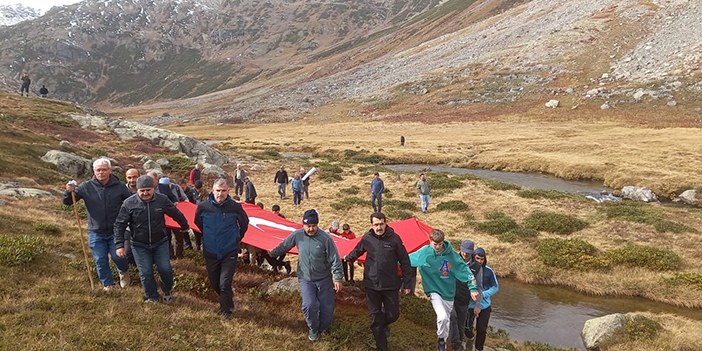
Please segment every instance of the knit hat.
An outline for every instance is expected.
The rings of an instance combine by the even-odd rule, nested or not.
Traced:
[[[318,212],[314,209],[309,209],[304,213],[303,218],[303,224],[308,225],[314,224],[318,224],[319,222],[319,216]]]
[[[339,221],[335,220],[336,221],[333,221],[331,225],[333,229],[339,230],[338,229],[340,228],[340,224]]]
[[[467,253],[472,255],[474,252],[474,243],[470,240],[463,240],[461,244],[461,252]]]
[[[158,180],[158,184],[162,184],[169,185],[170,183],[170,179],[167,177],[162,177]]]
[[[136,182],[136,187],[137,189],[148,188],[154,188],[154,182],[152,177],[148,175],[143,175],[139,177],[138,178]]]

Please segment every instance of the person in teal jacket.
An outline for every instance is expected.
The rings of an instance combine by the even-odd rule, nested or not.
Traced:
[[[449,241],[444,240],[445,236],[442,230],[434,229],[430,232],[430,244],[409,255],[412,267],[417,267],[422,277],[423,290],[429,297],[437,316],[437,350],[446,351],[446,341],[449,335],[450,317],[456,292],[456,280],[466,284],[471,292],[471,298],[476,302],[479,297],[475,279],[469,268],[458,253],[453,250]]]
[[[332,324],[335,305],[334,292],[340,292],[342,288],[342,263],[336,246],[330,235],[318,227],[319,215],[315,209],[309,209],[303,215],[303,228],[295,230],[280,244],[270,252],[270,256],[276,257],[289,251],[293,246],[297,246],[299,258],[297,272],[302,300],[302,308],[309,330],[308,337],[310,341],[317,341],[320,334],[328,330]]]
[[[474,252],[473,259],[482,265],[482,291],[479,303],[470,300],[468,312],[468,326],[466,331],[468,336],[467,347],[470,351],[472,349],[473,333],[472,326],[474,318],[476,320],[475,337],[475,349],[479,351],[483,350],[488,325],[491,312],[491,301],[490,297],[499,291],[499,284],[493,270],[487,264],[487,260],[485,250],[479,247]]]

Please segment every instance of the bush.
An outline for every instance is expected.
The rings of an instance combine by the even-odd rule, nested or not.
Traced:
[[[354,185],[348,188],[339,190],[339,193],[342,194],[356,195],[357,194],[360,192],[360,188],[359,187]]]
[[[657,231],[662,233],[667,232],[677,233],[690,232],[694,233],[698,231],[696,229],[681,223],[665,220],[658,220],[653,223],[654,227]]]
[[[51,235],[58,235],[62,233],[62,229],[58,226],[53,224],[43,223],[33,223],[33,228],[38,232]]]
[[[534,189],[526,189],[517,191],[516,195],[524,198],[537,199],[541,198],[552,199],[558,199],[567,198],[579,200],[584,200],[587,198],[581,195],[572,194],[554,190]]]
[[[511,232],[507,232],[500,234],[498,234],[497,237],[498,241],[503,242],[514,243],[517,239],[516,235],[513,232],[509,231]]]
[[[151,157],[154,161],[155,160],[163,158],[168,160],[169,162],[168,166],[163,167],[164,170],[170,170],[171,173],[180,175],[189,174],[190,171],[194,166],[198,162],[187,157],[180,155],[152,154]],[[178,179],[172,179],[173,183]]]
[[[633,317],[627,314],[626,321],[623,327],[615,331],[614,333],[601,343],[601,348],[606,349],[616,344],[640,341],[652,340],[656,338],[662,329],[662,326],[657,322],[651,319],[641,315],[634,315]]]
[[[502,234],[515,229],[519,228],[519,226],[514,219],[510,218],[505,214],[501,212],[494,212],[486,215],[485,217],[487,221],[476,224],[476,228],[481,231],[485,232],[492,235],[497,235]]]
[[[623,201],[619,202],[606,202],[602,204],[605,213],[608,219],[619,219],[632,222],[641,223],[651,223],[661,218],[662,214],[657,210],[644,204],[630,201]]]
[[[174,281],[173,290],[177,291],[188,292],[200,297],[204,297],[210,292],[210,288],[208,282],[204,279],[200,279],[194,276],[187,274],[182,273],[174,275]]]
[[[73,205],[65,205],[61,203],[62,204],[55,204],[53,208],[57,210],[58,213],[58,211],[67,213],[73,216],[71,218],[75,218],[74,209]],[[77,206],[78,212],[81,219],[87,219],[87,212],[84,201],[78,201]]]
[[[440,211],[446,210],[451,211],[464,211],[468,210],[468,206],[465,202],[458,200],[450,200],[452,201],[443,202],[439,203],[436,208]]]
[[[342,179],[341,175],[337,174],[339,173],[320,172],[318,178],[323,181],[328,183],[332,183],[337,181],[341,181]]]
[[[416,192],[407,192],[403,195],[406,197],[417,197],[418,195],[418,193]]]
[[[520,190],[521,188],[520,186],[513,184],[487,179],[481,179],[490,189],[495,190],[501,191],[514,190]]]
[[[326,163],[317,167],[319,171],[326,173],[341,173],[344,171],[343,170],[339,165]]]
[[[602,267],[603,265],[602,261],[595,257],[595,248],[592,244],[580,239],[566,239],[551,238],[540,240],[536,242],[535,248],[539,256],[540,261],[546,265],[560,268],[569,269],[585,270],[593,268]]]
[[[677,273],[671,278],[666,279],[666,283],[673,285],[687,285],[692,287],[698,290],[702,291],[702,274],[694,272],[684,272],[680,273]]]
[[[2,235],[0,238],[0,264],[9,267],[23,265],[30,262],[39,255],[45,251],[45,243],[41,238],[24,235],[16,236],[8,236]]]
[[[389,209],[391,210],[387,211],[387,216],[392,219],[395,220],[402,220],[414,217],[414,215],[410,212],[403,210],[393,209]]]
[[[537,212],[532,214],[525,220],[524,225],[527,228],[539,231],[543,231],[560,234],[570,234],[583,229],[588,226],[588,223],[577,218],[562,214],[547,212]]]
[[[603,254],[603,258],[607,260],[610,264],[624,265],[630,267],[637,267],[644,268],[655,271],[676,270],[680,263],[680,257],[669,249],[663,249],[647,246],[633,245],[629,245],[622,248],[607,251]]]
[[[357,197],[347,197],[338,202],[331,204],[331,207],[336,210],[347,210],[355,206],[370,206],[369,200],[364,199]]]
[[[387,199],[389,200],[383,201],[383,205],[386,206],[396,209],[401,210],[407,210],[412,211],[416,209],[416,203],[408,201],[399,200],[393,199]]]
[[[465,183],[454,177],[449,178],[448,176],[442,175],[436,175],[429,180],[431,185],[432,190],[444,189],[448,190],[452,190],[459,189],[465,186]]]

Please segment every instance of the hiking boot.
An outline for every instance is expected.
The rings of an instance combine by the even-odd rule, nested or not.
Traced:
[[[221,312],[221,315],[223,319],[228,321],[231,320],[232,313],[230,312]]]
[[[103,287],[103,291],[108,292],[112,290],[114,286],[115,285],[108,285],[110,286],[105,286]]]
[[[439,337],[437,344],[437,350],[440,351],[446,351],[446,342],[444,339],[440,338]]]
[[[284,262],[284,266],[286,273],[286,274],[290,274],[292,270],[291,267],[290,261],[286,261]]]
[[[473,344],[474,340],[471,336],[471,338],[467,338],[466,343],[466,350],[470,351],[473,350]]]
[[[171,292],[165,293],[165,291],[162,300],[162,302],[165,304],[171,304],[173,303],[173,299],[172,294]]]
[[[313,329],[309,329],[308,339],[313,342],[318,340],[319,339],[319,335],[318,331]]]
[[[130,282],[130,277],[128,271],[127,272],[119,273],[120,285],[121,288],[125,288],[129,286],[131,281]]]

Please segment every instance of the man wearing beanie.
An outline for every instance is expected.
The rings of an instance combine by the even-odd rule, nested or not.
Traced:
[[[164,214],[174,219],[181,227],[181,231],[188,230],[189,226],[185,217],[165,195],[155,193],[155,186],[153,178],[144,174],[137,179],[137,193],[129,197],[123,202],[114,225],[116,253],[119,257],[126,257],[126,251],[124,247],[125,233],[127,227],[131,228],[132,244],[132,250],[145,294],[145,302],[157,302],[159,298],[156,282],[154,278],[153,265],[156,265],[161,283],[161,288],[163,293],[162,302],[168,304],[172,303],[173,272],[170,264],[168,234],[167,236]]]
[[[466,285],[456,279],[456,295],[454,301],[454,309],[451,315],[450,338],[454,350],[463,350],[463,337],[466,330],[466,323],[468,315],[469,305],[472,301],[470,291]],[[482,265],[473,259],[474,247],[473,241],[469,240],[465,240],[461,243],[460,250],[460,255],[475,277],[478,292],[482,293]],[[468,340],[469,345],[472,345],[472,340]]]
[[[342,267],[341,260],[334,242],[329,234],[318,227],[319,215],[315,209],[305,211],[303,218],[303,228],[294,231],[279,245],[270,252],[270,256],[276,257],[289,251],[293,246],[297,247],[299,258],[297,272],[302,298],[302,310],[309,329],[308,338],[312,341],[318,340],[320,334],[328,330],[332,323],[335,306],[334,297],[334,291],[339,292],[342,288]],[[331,275],[333,271],[333,282]]]

